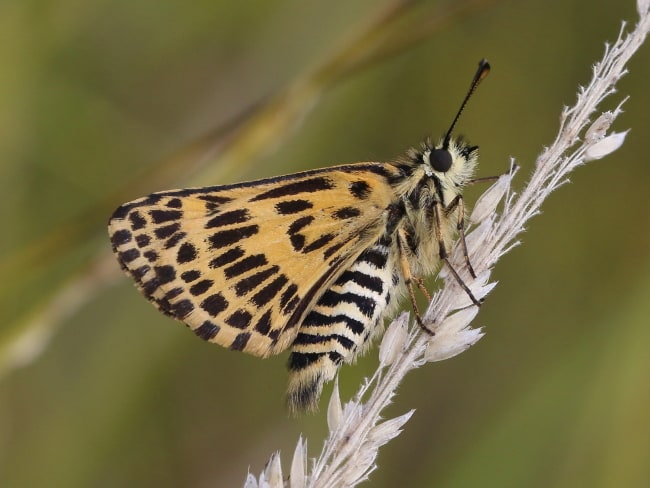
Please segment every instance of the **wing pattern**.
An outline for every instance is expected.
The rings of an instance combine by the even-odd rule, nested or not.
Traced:
[[[108,224],[112,245],[122,267],[135,281],[142,293],[164,313],[185,323],[201,338],[232,349],[263,357],[281,352],[294,342],[305,319],[322,296],[383,233],[386,222],[386,210],[395,198],[390,181],[397,177],[397,169],[387,164],[361,163],[232,185],[162,192],[125,204],[117,209]]]

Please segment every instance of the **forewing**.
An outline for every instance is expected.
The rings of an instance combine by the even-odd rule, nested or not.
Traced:
[[[391,166],[377,163],[342,166],[234,185],[160,192],[126,204],[117,209],[108,225],[114,250],[123,269],[132,276],[142,293],[163,312],[186,323],[198,336],[226,347],[260,356],[275,354],[287,348],[293,341],[302,320],[322,293],[361,252],[381,235],[385,225],[386,209],[395,198],[389,183],[392,176]]]

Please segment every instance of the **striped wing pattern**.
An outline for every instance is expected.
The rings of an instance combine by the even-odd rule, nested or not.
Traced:
[[[380,238],[385,227],[386,210],[395,197],[389,182],[396,170],[388,164],[360,163],[233,185],[159,192],[119,207],[110,219],[109,230],[114,250],[123,269],[132,277],[143,294],[163,312],[187,324],[199,337],[226,347],[263,357],[281,352],[294,343],[290,367],[300,379],[295,381],[296,397],[305,396],[311,384],[324,381],[334,374],[306,374],[305,370],[317,370],[325,355],[337,364],[358,347],[339,349],[344,339],[331,341],[330,336],[349,337],[353,329],[354,341],[361,343],[371,334],[365,329],[378,321],[385,304],[368,313],[355,311],[358,304],[350,293],[386,302],[387,285],[378,285],[385,277],[387,266],[364,265],[360,257]],[[336,321],[336,328],[330,322],[337,316],[350,316]],[[329,318],[319,326],[316,322],[326,314]],[[342,357],[327,355],[328,348]]]

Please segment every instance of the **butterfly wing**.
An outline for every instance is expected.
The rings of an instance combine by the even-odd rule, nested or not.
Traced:
[[[279,353],[291,344],[303,319],[326,289],[356,258],[362,251],[379,238],[385,228],[386,210],[395,197],[390,182],[396,175],[394,166],[380,163],[361,163],[312,171],[240,184],[159,192],[119,207],[110,219],[109,230],[114,250],[123,268],[135,281],[142,293],[164,313],[184,322],[200,337],[229,348],[260,356]]]

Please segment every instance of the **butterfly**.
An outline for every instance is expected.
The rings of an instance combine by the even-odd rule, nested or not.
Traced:
[[[491,69],[487,61],[482,60],[450,129],[436,145],[428,141],[395,161],[347,164],[243,183],[158,192],[120,206],[109,220],[109,233],[113,249],[122,268],[133,278],[140,291],[163,313],[185,323],[201,339],[263,358],[291,349],[288,364],[290,375],[287,400],[290,411],[315,410],[325,382],[332,380],[341,364],[354,361],[383,329],[383,319],[395,310],[401,296],[408,293],[418,322],[426,330],[418,312],[414,286],[429,296],[420,277],[434,273],[443,261],[476,305],[480,305],[447,259],[453,237],[459,233],[469,272],[473,274],[464,239],[464,210],[462,190],[472,179],[477,161],[477,148],[451,134],[471,94]]]

